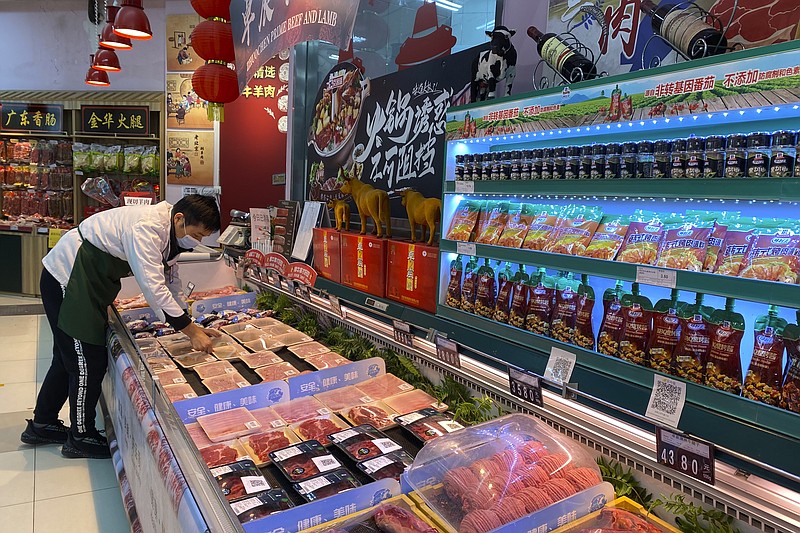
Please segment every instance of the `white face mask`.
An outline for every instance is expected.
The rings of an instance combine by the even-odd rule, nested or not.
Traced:
[[[181,248],[190,250],[195,248],[196,246],[200,245],[200,241],[193,237],[187,234],[184,235],[184,236],[177,239],[178,244]],[[183,219],[184,231],[186,234],[186,228],[185,219]]]

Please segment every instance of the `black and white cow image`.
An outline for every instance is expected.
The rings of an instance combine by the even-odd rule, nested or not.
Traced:
[[[490,49],[480,53],[473,61],[472,68],[470,102],[481,101],[495,97],[497,83],[502,80],[506,80],[506,96],[511,94],[512,85],[516,74],[517,53],[511,41],[511,37],[515,34],[516,30],[510,30],[504,26],[498,26],[492,31],[486,31],[487,36],[491,39]]]

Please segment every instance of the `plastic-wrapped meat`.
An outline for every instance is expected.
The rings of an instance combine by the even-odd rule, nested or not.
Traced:
[[[217,360],[213,355],[203,352],[192,352],[180,356],[174,357],[174,361],[176,362],[184,368],[191,368],[200,364],[216,361]]]
[[[173,370],[165,370],[161,372],[156,373],[157,378],[160,380],[163,385],[179,384],[186,383],[186,379],[185,378],[180,370],[175,369]]]
[[[275,404],[273,408],[288,425],[321,415],[326,415],[330,414],[330,410],[313,397],[302,397],[285,403]]]
[[[351,361],[334,352],[328,352],[321,355],[309,357],[305,361],[318,370],[336,367],[351,363]]]
[[[205,291],[196,291],[192,293],[192,300],[199,300],[231,295],[236,294],[244,294],[244,291],[232,285],[228,285],[226,286]]]
[[[301,332],[297,331],[293,331],[285,334],[276,336],[273,340],[281,342],[285,346],[291,346],[308,342],[313,341],[313,338]]]
[[[390,439],[383,433],[375,429],[373,426],[366,424],[332,434],[330,436],[330,440],[340,449],[346,453],[356,461],[362,461],[392,452],[401,450],[401,448],[397,443]]]
[[[209,468],[225,465],[242,459],[249,458],[248,454],[236,440],[232,440],[227,442],[216,444],[202,448],[199,450],[202,457]]]
[[[243,355],[249,353],[244,348],[234,342],[224,344],[214,345],[213,350],[216,357],[223,360],[231,360],[240,358]]]
[[[203,428],[211,442],[221,442],[257,432],[261,429],[261,425],[246,408],[241,407],[215,413],[201,416],[197,418],[197,423]]]
[[[136,333],[144,331],[151,328],[147,321],[143,320],[134,320],[126,324],[128,328],[131,332]]]
[[[277,428],[285,426],[287,425],[271,407],[262,408],[251,410],[250,412],[255,419],[261,424],[262,428],[268,429],[271,428]]]
[[[214,393],[241,388],[247,387],[251,385],[243,376],[237,372],[232,372],[215,376],[202,380],[203,385],[213,394]]]
[[[413,513],[395,505],[389,504],[383,504],[375,511],[374,520],[379,529],[386,533],[436,533],[437,529],[433,528]]]
[[[163,388],[170,402],[174,402],[197,397],[197,395],[189,384],[183,383],[185,384],[165,385]]]
[[[206,363],[192,367],[192,370],[197,373],[201,380],[203,380],[220,375],[238,373],[231,363],[227,361],[216,361],[214,362]]]
[[[248,322],[240,321],[236,323],[230,324],[221,328],[222,331],[229,335],[233,335],[240,332],[247,331],[245,330],[259,331],[256,327]]]
[[[298,439],[290,439],[291,431],[287,429],[278,429],[239,438],[240,440],[250,452],[254,454],[258,464],[265,464],[270,462],[270,458],[269,453],[273,451],[288,447]]]
[[[260,367],[255,369],[256,374],[260,376],[264,382],[268,382],[286,379],[286,378],[299,375],[299,371],[288,362],[281,363]]]
[[[252,353],[244,354],[239,356],[239,359],[250,368],[254,369],[270,365],[279,363],[284,361],[279,356],[272,351],[259,351]]]
[[[401,414],[407,414],[421,409],[430,407],[440,411],[446,411],[448,406],[440,402],[432,396],[421,390],[413,390],[413,391],[402,393],[384,400],[387,406]]]
[[[253,352],[274,350],[282,348],[286,345],[276,338],[269,338],[263,337],[243,344]]]
[[[255,320],[250,323],[258,326],[262,331],[265,337],[270,338],[294,332],[301,333],[290,326],[277,321],[275,323],[260,325],[260,320]]]
[[[339,411],[359,404],[370,403],[374,400],[368,396],[363,395],[360,390],[353,386],[347,386],[320,393],[315,395],[315,397],[333,411]]]
[[[341,463],[322,446],[318,441],[310,440],[285,448],[271,452],[270,457],[273,462],[290,481],[299,481],[307,479],[322,473],[331,471],[342,467]]]
[[[463,428],[464,426],[432,408],[427,408],[395,418],[395,421],[422,441],[426,442],[440,436]]]
[[[328,435],[338,432],[347,427],[345,423],[335,415],[331,414],[326,416],[317,417],[308,419],[293,425],[292,429],[305,440],[316,440],[325,446],[331,444]]]
[[[238,331],[230,331],[231,335],[237,340],[242,343],[246,343],[265,337],[264,332],[259,329],[255,328],[249,328]],[[226,326],[226,329],[230,328],[232,326]]]
[[[215,444],[209,440],[205,432],[200,425],[196,423],[190,423],[185,426],[188,433],[190,437],[198,449],[206,447]]]
[[[415,388],[411,385],[391,374],[385,374],[380,376],[370,379],[356,385],[359,390],[365,395],[377,400],[381,400],[404,392],[410,391]]]
[[[255,465],[251,460],[244,460],[211,469],[211,473],[216,479],[218,485],[229,502],[253,494],[266,491],[271,488],[269,484]]]
[[[170,358],[165,358],[157,357],[155,358],[148,358],[147,362],[153,372],[156,373],[176,369],[177,367]]]
[[[348,409],[344,410],[344,415],[349,421],[355,425],[370,424],[379,429],[385,429],[395,425],[394,417],[398,414],[380,401],[370,404],[357,405]]]
[[[265,493],[249,498],[244,499],[231,503],[231,507],[234,512],[242,524],[263,518],[280,511],[294,507],[286,492],[281,489],[274,489]]]
[[[294,490],[302,496],[308,501],[313,501],[332,496],[359,486],[360,485],[350,472],[344,469],[340,469],[293,485]]]
[[[409,454],[404,451],[396,451],[388,454],[363,461],[356,466],[374,480],[378,480],[392,478],[398,480],[406,468],[412,464],[413,459]]]
[[[331,351],[329,348],[318,342],[305,342],[307,343],[297,344],[289,347],[288,350],[301,359],[305,359],[309,357],[317,356]]]

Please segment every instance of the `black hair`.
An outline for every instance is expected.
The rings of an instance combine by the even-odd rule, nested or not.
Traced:
[[[199,225],[213,232],[219,231],[221,226],[219,209],[217,205],[216,201],[213,197],[196,194],[189,194],[180,199],[173,207],[172,216],[178,213],[182,213],[185,217],[186,225]]]

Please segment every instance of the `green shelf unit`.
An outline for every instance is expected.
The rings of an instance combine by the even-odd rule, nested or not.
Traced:
[[[676,288],[684,291],[697,292],[776,305],[781,307],[796,308],[800,303],[800,284],[790,284],[732,277],[700,272],[680,271],[655,267],[647,267],[676,273]],[[531,250],[502,247],[490,245],[475,244],[475,250],[478,257],[567,271],[629,281],[636,281],[638,265],[633,264]],[[458,253],[458,245],[456,241],[442,240],[440,246],[442,252]]]
[[[744,199],[764,201],[800,201],[800,178],[745,178],[743,179],[630,179],[608,180],[524,180],[480,181],[470,182],[475,193],[462,193],[470,195],[474,194],[511,195],[515,196],[542,195],[604,196],[656,198],[702,198],[728,200]],[[456,193],[456,181],[446,181],[444,185],[444,193]]]

